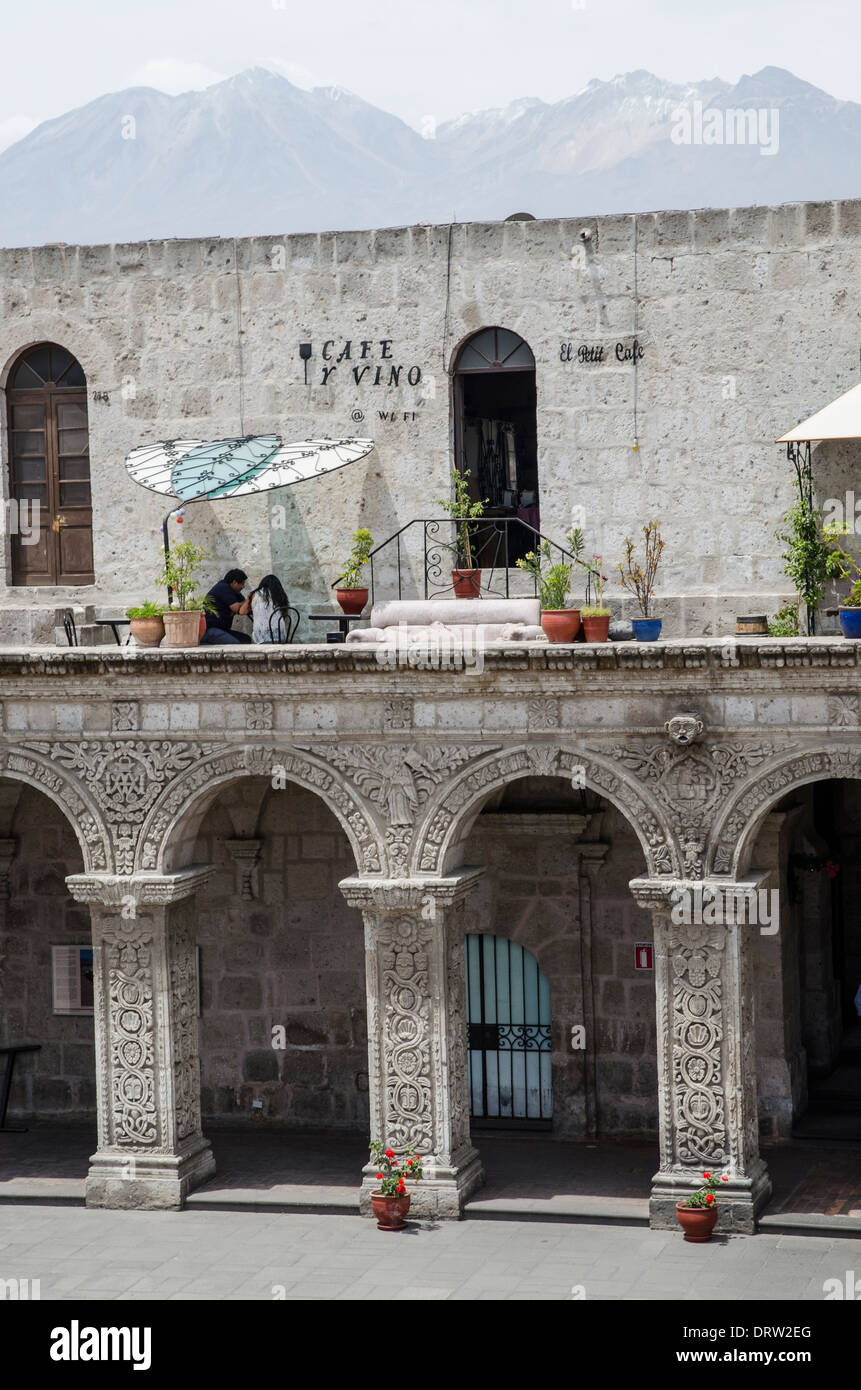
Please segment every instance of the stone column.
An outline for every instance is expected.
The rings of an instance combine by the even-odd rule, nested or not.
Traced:
[[[730,1182],[720,1185],[718,1230],[753,1232],[756,1215],[770,1197],[771,1185],[758,1145],[753,960],[757,924],[728,920],[737,913],[721,912],[714,924],[701,920],[712,914],[697,908],[699,891],[705,904],[712,892],[743,894],[759,887],[759,875],[743,881],[713,880],[709,882],[633,880],[630,886],[637,903],[653,914],[658,1050],[661,1168],[653,1179],[649,1221],[653,1228],[666,1229],[676,1227],[675,1204],[701,1184],[703,1170],[728,1175]],[[679,921],[680,889],[689,894],[692,922]]]
[[[485,1181],[480,1159],[470,1139],[465,1000],[464,901],[483,870],[467,869],[440,880],[374,880],[351,877],[340,883],[348,904],[362,909],[365,925],[371,1136],[401,1152],[408,1150],[422,1154],[425,1179],[411,1189],[411,1213],[459,1219],[466,1198]],[[361,1211],[370,1215],[370,1192],[377,1187],[374,1164],[365,1166],[361,1198]]]
[[[180,1208],[188,1192],[216,1171],[210,1146],[201,1131],[194,894],[206,880],[211,869],[199,867],[168,875],[142,874],[126,877],[95,873],[69,876],[66,881],[73,898],[91,905],[93,929],[95,1020],[99,1135],[97,1152],[91,1157],[86,1189],[87,1206],[118,1208]]]

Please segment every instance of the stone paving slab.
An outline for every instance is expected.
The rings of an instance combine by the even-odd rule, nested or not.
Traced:
[[[371,1221],[355,1216],[190,1210],[183,1213],[101,1211],[12,1205],[0,1209],[0,1278],[39,1278],[42,1300],[270,1300],[276,1298],[329,1301],[391,1299],[393,1289],[415,1300],[570,1300],[581,1285],[586,1299],[823,1301],[825,1279],[845,1279],[853,1251],[839,1236],[725,1236],[703,1247],[686,1244],[679,1233],[559,1223],[414,1221],[403,1235],[382,1235]]]

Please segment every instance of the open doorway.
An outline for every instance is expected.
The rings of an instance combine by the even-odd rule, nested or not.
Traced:
[[[517,334],[500,326],[482,329],[463,345],[455,365],[454,387],[456,464],[460,473],[469,472],[473,499],[487,499],[486,514],[491,519],[518,519],[536,531],[540,530],[537,445],[535,358],[528,344]],[[490,526],[481,529],[478,563],[487,568],[513,564],[536,545],[524,526]]]

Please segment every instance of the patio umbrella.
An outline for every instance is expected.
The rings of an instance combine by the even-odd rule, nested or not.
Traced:
[[[177,499],[177,505],[166,514],[162,524],[165,555],[169,557],[168,522],[172,513],[187,502],[202,500],[214,501],[250,495],[304,481],[333,471],[365,457],[376,445],[371,439],[310,439],[293,444],[284,444],[281,437],[275,434],[206,441],[176,439],[138,447],[128,454],[125,461],[128,474],[136,482],[152,491]]]

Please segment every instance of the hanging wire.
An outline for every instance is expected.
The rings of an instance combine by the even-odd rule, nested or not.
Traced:
[[[244,378],[242,310],[241,281],[236,237],[234,235],[233,239],[234,257],[234,271],[236,283],[237,305],[237,349],[239,376],[239,411],[240,435],[245,437],[245,389]]]

